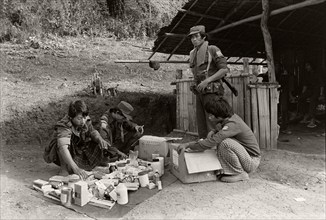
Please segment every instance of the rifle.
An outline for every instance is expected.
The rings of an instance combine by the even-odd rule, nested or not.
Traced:
[[[225,78],[224,76],[222,79],[222,80],[229,88],[235,96],[238,96],[238,92],[236,88],[229,83]]]

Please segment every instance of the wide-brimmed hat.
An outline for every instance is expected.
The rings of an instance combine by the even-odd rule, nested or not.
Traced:
[[[131,104],[127,103],[129,102],[121,101],[117,106],[117,108],[119,108],[124,116],[128,119],[132,119],[132,115],[131,117],[130,114],[134,109]]]
[[[191,26],[188,36],[198,33],[205,33],[205,26],[201,25],[196,26],[192,27]]]

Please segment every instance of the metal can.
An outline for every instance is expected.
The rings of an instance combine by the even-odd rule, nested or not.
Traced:
[[[72,193],[73,191],[71,187],[63,187],[61,190],[61,194],[60,198],[62,205],[67,206],[67,207],[71,206],[72,198]]]

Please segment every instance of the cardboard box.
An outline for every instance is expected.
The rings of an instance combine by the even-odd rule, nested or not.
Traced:
[[[153,136],[147,135],[145,135],[139,139],[139,158],[144,159],[142,160],[152,161],[152,154],[158,154],[166,160],[169,150],[168,144],[166,139],[162,137]]]
[[[74,188],[75,186],[75,204],[81,206],[82,206],[86,205],[89,201],[88,185],[87,183],[83,181],[78,181],[80,182],[75,183]]]
[[[170,149],[171,167],[171,171],[178,179],[184,183],[189,183],[210,181],[214,181],[217,179],[214,171],[222,169],[221,165],[217,157],[215,150],[207,150],[203,152],[189,153],[183,152],[179,155],[176,149],[180,145],[178,144],[172,143],[168,145]]]

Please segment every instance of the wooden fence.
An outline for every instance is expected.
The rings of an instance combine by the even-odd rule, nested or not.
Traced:
[[[239,76],[231,76],[226,79],[238,90],[238,96],[234,96],[229,88],[224,83],[225,93],[225,98],[233,108],[234,112],[242,118],[253,131],[258,141],[261,148],[270,149],[276,149],[277,147],[278,128],[277,121],[277,112],[278,94],[277,90],[278,86],[277,84],[265,84],[267,83],[250,84],[249,78],[249,74],[243,74]],[[193,79],[178,79],[174,82],[176,85],[176,103],[177,107],[176,120],[176,130],[194,134],[198,133],[196,118],[196,97],[190,90],[190,86],[193,82]]]

